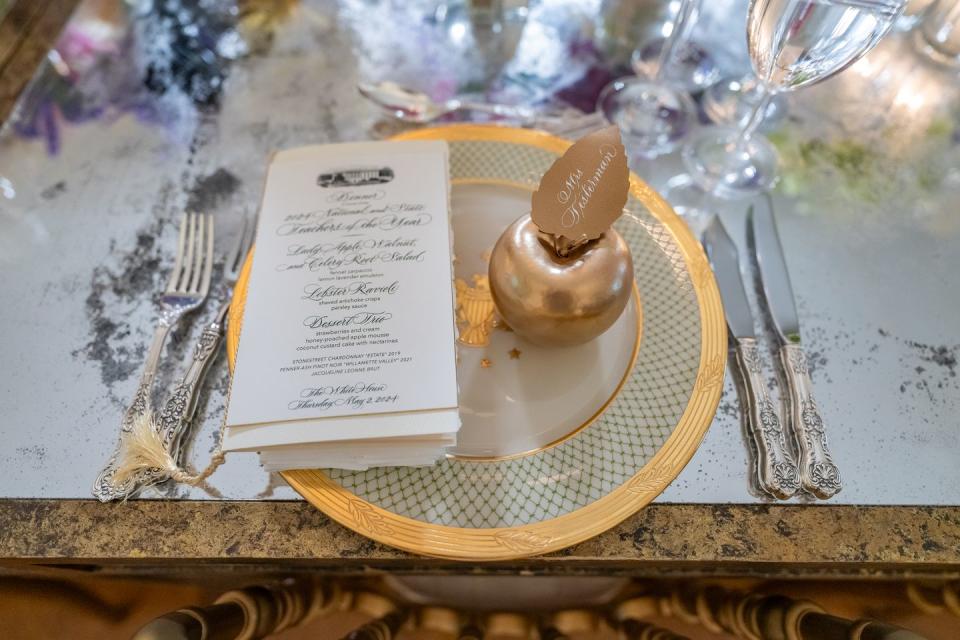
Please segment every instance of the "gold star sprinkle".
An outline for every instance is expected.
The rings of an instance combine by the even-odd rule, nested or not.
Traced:
[[[481,359],[480,364],[482,368],[488,368],[492,366],[492,362],[488,358],[485,358]]]
[[[519,359],[522,352],[518,349],[514,348],[509,351],[509,355],[511,359]]]

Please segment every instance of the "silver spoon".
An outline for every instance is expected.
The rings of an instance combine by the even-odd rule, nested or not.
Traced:
[[[427,123],[447,114],[462,110],[475,111],[517,120],[527,123],[537,118],[538,112],[531,107],[467,101],[454,98],[438,103],[425,94],[388,81],[373,84],[363,83],[358,84],[359,92],[365,97],[383,108],[400,120],[413,123]]]
[[[438,103],[425,94],[388,81],[372,84],[360,83],[357,88],[362,95],[402,121],[421,124],[433,121],[442,116],[460,110],[466,110],[486,113],[517,121],[522,126],[536,126],[558,135],[568,135],[585,132],[607,124],[601,112],[586,114],[574,108],[560,110],[542,111],[532,107],[467,101],[454,98]]]

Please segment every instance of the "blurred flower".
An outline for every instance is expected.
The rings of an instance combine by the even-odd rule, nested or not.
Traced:
[[[245,44],[248,53],[263,53],[271,46],[276,28],[285,21],[290,19],[300,4],[299,0],[239,0],[238,8],[237,34]]]

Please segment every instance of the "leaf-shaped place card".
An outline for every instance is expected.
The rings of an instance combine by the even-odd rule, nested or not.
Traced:
[[[546,172],[532,198],[531,218],[540,230],[554,236],[556,247],[577,245],[600,237],[620,215],[626,202],[629,184],[629,170],[618,127],[611,126],[582,137],[562,155]]]

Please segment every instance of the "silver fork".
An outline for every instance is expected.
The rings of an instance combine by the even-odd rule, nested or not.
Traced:
[[[214,319],[203,331],[195,347],[193,358],[186,372],[164,405],[157,419],[158,434],[177,465],[184,449],[184,437],[195,415],[200,389],[216,353],[225,329],[226,319],[232,300],[232,292],[253,242],[255,225],[245,216],[239,237],[226,256],[223,271],[223,281],[225,289],[225,298]],[[136,489],[164,480],[166,475],[158,470],[148,470],[136,478]]]
[[[185,213],[180,224],[177,254],[170,278],[160,300],[157,324],[138,387],[131,404],[126,411],[121,422],[121,435],[130,431],[135,418],[146,410],[150,402],[151,391],[164,344],[171,330],[188,314],[201,306],[208,293],[212,270],[214,237],[213,218],[207,214]],[[120,446],[119,440],[113,453],[95,481],[92,490],[94,496],[103,503],[129,495],[130,482],[121,487],[115,486],[113,482]]]

